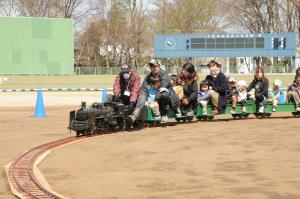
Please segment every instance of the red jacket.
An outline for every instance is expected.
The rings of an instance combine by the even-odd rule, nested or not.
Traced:
[[[124,95],[125,90],[128,89],[130,92],[130,103],[136,103],[137,97],[138,96],[141,82],[140,77],[137,73],[132,72],[130,76],[130,78],[128,82],[126,83],[123,78],[122,74],[120,74],[116,77],[115,82],[113,86],[113,92],[115,96],[120,96]]]

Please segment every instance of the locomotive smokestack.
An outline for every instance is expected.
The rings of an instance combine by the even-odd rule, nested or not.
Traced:
[[[86,102],[81,102],[81,107],[85,109],[86,109]]]

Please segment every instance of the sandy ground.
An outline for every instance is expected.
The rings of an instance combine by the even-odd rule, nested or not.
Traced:
[[[41,164],[40,168],[53,188],[60,193],[70,198],[205,198],[209,199],[218,198],[284,199],[300,198],[300,118],[286,118],[261,119],[249,119],[241,121],[227,121],[221,120],[213,122],[202,122],[180,125],[164,128],[149,128],[134,132],[118,133],[97,137],[87,141],[56,150]]]
[[[78,106],[68,107],[47,107],[46,112],[48,116],[44,118],[35,118],[31,116],[34,114],[34,107],[20,108],[0,108],[0,167],[0,198],[3,199],[14,198],[10,191],[3,166],[10,162],[14,158],[23,153],[24,151],[36,146],[55,140],[66,137],[71,135],[67,129],[68,121],[68,112]]]
[[[150,128],[132,132],[110,134],[93,138],[80,143],[56,150],[39,166],[53,189],[70,198],[210,198],[251,198],[255,199],[272,198],[300,198],[300,118],[275,118],[262,120],[252,119],[240,121],[224,121],[202,122],[172,126],[165,128]],[[80,93],[61,97],[63,93],[48,96],[45,91],[44,96],[47,118],[33,118],[36,93],[29,96],[0,93],[0,166],[3,166],[26,150],[38,145],[65,137],[70,135],[67,129],[69,111],[77,108],[81,100],[86,97],[88,104],[98,98],[100,92],[94,96],[85,96]],[[0,199],[14,198],[9,189],[3,167],[0,169]],[[51,106],[45,101],[50,99],[52,105],[61,105],[65,103],[64,98],[68,101],[74,100],[74,106]],[[18,102],[26,107],[3,107],[13,101]],[[282,116],[281,113],[274,116]]]
[[[44,90],[43,95],[44,104],[46,107],[51,106],[64,106],[77,105],[77,108],[81,103],[82,101],[86,101],[88,105],[96,101],[101,102],[102,98],[102,92],[100,91],[78,92],[73,91],[67,92],[61,92],[63,91],[55,92],[52,91],[46,92]],[[3,92],[5,93],[0,93],[0,107],[35,107],[37,98],[37,92]]]

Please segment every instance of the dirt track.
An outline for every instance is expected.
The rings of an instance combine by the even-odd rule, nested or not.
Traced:
[[[300,198],[300,118],[291,118],[287,119],[275,118],[277,119],[262,120],[252,119],[241,121],[222,121],[187,124],[164,128],[151,128],[129,133],[120,133],[101,136],[85,142],[59,149],[50,154],[40,167],[49,182],[55,190],[71,198],[251,198],[255,199],[266,198]],[[0,165],[3,166],[21,153],[30,148],[50,141],[69,136],[66,128],[68,121],[68,112],[77,106],[72,107],[45,107],[48,117],[39,119],[31,117],[34,112],[34,108],[0,108],[0,134],[1,138],[0,153]],[[1,168],[0,193],[0,199],[14,198],[10,192],[3,169]]]
[[[68,111],[79,106],[71,107],[63,107],[65,108],[57,107],[47,107],[46,112],[48,116],[45,118],[35,118],[31,116],[34,114],[34,108],[27,107],[27,108],[0,108],[0,167],[1,165],[0,174],[0,199],[16,198],[10,193],[10,191],[3,166],[10,162],[14,158],[30,148],[55,140],[66,137],[70,135],[67,129],[68,115]]]
[[[300,198],[300,118],[294,118],[286,119],[276,118],[267,120],[250,119],[241,121],[223,121],[187,124],[164,128],[150,128],[135,132],[105,135],[91,140],[54,151],[43,163],[40,167],[49,182],[55,190],[70,198],[223,198],[251,198],[255,199]]]

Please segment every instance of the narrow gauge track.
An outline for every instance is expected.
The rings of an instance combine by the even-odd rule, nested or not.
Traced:
[[[35,162],[38,158],[49,150],[53,149],[62,145],[70,143],[85,138],[83,137],[77,137],[69,137],[48,143],[41,145],[30,150],[26,152],[12,162],[9,167],[7,173],[9,179],[10,185],[18,194],[18,197],[24,198],[43,199],[58,199],[63,197],[45,188],[40,184],[35,175],[33,170]]]
[[[111,132],[105,132],[97,133],[92,136],[82,136],[78,137],[74,136],[47,143],[34,148],[26,152],[12,162],[8,168],[7,173],[9,180],[11,188],[17,192],[17,196],[21,198],[46,199],[59,199],[63,197],[53,192],[42,186],[36,177],[34,173],[34,165],[38,158],[48,151],[57,147],[74,142],[74,141],[78,141],[99,135],[110,133],[121,132],[119,131],[115,131]],[[128,132],[138,130],[149,127],[154,127],[155,125],[145,126],[139,128],[135,128],[127,131]],[[218,119],[220,120],[211,121],[209,122],[224,121],[229,121],[235,119]],[[197,123],[199,121],[191,121],[189,122],[183,122],[183,124]],[[178,124],[178,122],[172,122],[167,126],[172,126]],[[291,118],[293,117],[278,117],[273,119]],[[246,118],[249,119],[255,119],[253,118]]]

